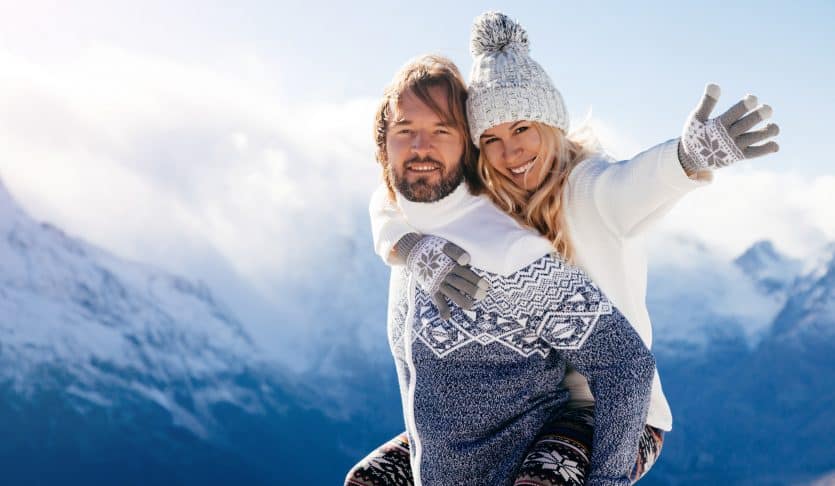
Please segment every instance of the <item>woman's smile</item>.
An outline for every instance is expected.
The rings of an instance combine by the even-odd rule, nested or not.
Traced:
[[[530,170],[534,165],[536,161],[536,155],[529,160],[523,164],[507,168],[511,173],[515,175],[520,175],[524,174]]]

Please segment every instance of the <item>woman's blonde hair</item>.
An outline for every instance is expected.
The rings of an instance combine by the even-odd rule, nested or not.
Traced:
[[[476,170],[484,185],[486,192],[495,203],[522,224],[538,231],[550,241],[557,252],[567,261],[573,262],[574,253],[568,237],[565,222],[565,209],[563,203],[563,191],[567,189],[568,176],[573,168],[590,154],[583,142],[567,137],[562,130],[539,122],[531,122],[533,128],[537,130],[542,140],[537,158],[546,162],[540,166],[538,177],[543,180],[534,190],[527,190],[519,186],[506,176],[495,170],[486,159],[483,147],[478,157]]]

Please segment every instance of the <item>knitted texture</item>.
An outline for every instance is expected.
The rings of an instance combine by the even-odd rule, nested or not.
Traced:
[[[471,32],[471,51],[474,61],[470,76],[467,103],[467,113],[470,124],[470,133],[474,144],[478,145],[480,136],[488,129],[503,123],[520,120],[538,121],[568,131],[569,117],[562,97],[543,68],[529,56],[529,45],[526,31],[516,22],[502,13],[490,11],[483,14],[475,19]]]
[[[393,260],[397,263],[405,264],[412,250],[420,241],[423,236],[417,233],[407,233],[393,246],[397,257]]]
[[[453,305],[451,319],[441,320],[428,294],[414,284],[415,278],[403,267],[393,268],[388,335],[397,368],[411,450],[412,471],[417,485],[470,484],[477,477],[480,484],[509,485],[540,430],[569,397],[561,384],[568,364],[589,378],[597,403],[589,484],[626,484],[635,459],[639,438],[645,422],[655,361],[632,326],[583,272],[548,254],[511,275],[503,276],[472,268],[492,284],[487,296],[468,311]]]
[[[682,141],[685,155],[682,165],[685,169],[693,172],[697,170],[710,168],[712,169],[724,167],[745,158],[741,150],[718,118],[709,119],[705,122],[698,120],[695,116],[691,116],[685,127]]]
[[[432,295],[438,292],[443,281],[455,266],[455,262],[443,250],[448,241],[431,235],[422,237],[413,247],[406,260],[406,265],[415,275],[422,288]]]

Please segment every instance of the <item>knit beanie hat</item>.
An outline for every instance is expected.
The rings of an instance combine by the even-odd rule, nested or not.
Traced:
[[[538,121],[568,131],[569,120],[563,99],[542,67],[529,56],[527,32],[516,22],[501,12],[489,11],[476,18],[471,29],[471,51],[474,61],[470,76],[467,104],[467,111],[473,143],[478,146],[480,136],[488,129],[503,123],[520,120]]]

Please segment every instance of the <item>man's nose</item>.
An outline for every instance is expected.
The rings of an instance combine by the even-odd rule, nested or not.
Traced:
[[[412,149],[415,153],[421,157],[424,157],[430,153],[432,147],[430,137],[426,134],[421,132],[417,132],[414,137],[412,141]]]

